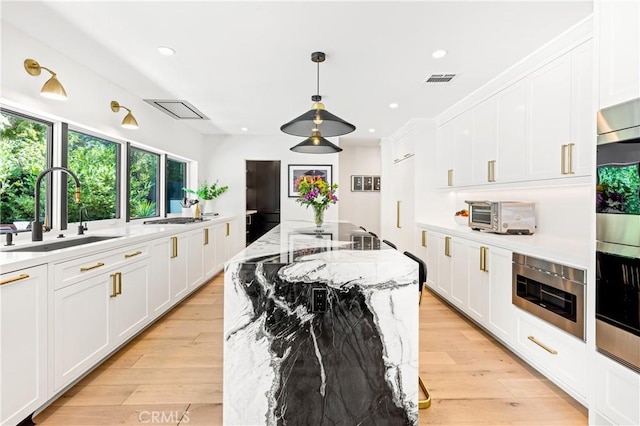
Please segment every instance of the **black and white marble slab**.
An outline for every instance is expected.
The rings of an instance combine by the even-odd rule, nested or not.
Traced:
[[[225,425],[417,425],[418,329],[418,264],[350,223],[324,223],[320,232],[312,222],[284,222],[230,260],[225,269],[224,316],[224,355],[223,416]],[[316,288],[327,294],[327,309],[323,312],[313,311],[311,303]]]

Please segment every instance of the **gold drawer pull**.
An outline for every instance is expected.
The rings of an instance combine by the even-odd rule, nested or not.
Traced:
[[[445,256],[450,257],[451,257],[450,248],[450,243],[451,237],[447,237],[449,236],[445,237]]]
[[[176,258],[178,255],[178,244],[177,237],[171,237],[172,245],[171,259],[172,258]]]
[[[574,174],[573,165],[573,149],[574,143],[570,143],[567,145],[568,151],[568,170],[567,174]]]
[[[230,223],[226,223],[226,236],[230,236]]]
[[[555,350],[550,348],[544,344],[540,342],[533,336],[528,336],[528,339],[542,348],[548,352],[554,355],[556,355],[559,353]]]
[[[427,247],[426,242],[426,230],[422,230],[421,244],[423,247]]]
[[[401,228],[400,216],[401,212],[401,201],[397,201],[396,212],[396,226],[397,228]]]
[[[454,170],[452,169],[448,169],[447,172],[447,186],[453,186],[453,176]]]
[[[82,272],[90,271],[91,270],[104,266],[105,264],[101,262],[98,262],[97,264],[87,267],[81,267],[80,270]]]
[[[118,295],[122,294],[122,274],[121,272],[117,272],[115,275],[116,275],[118,284],[118,288],[116,292]]]
[[[125,258],[131,258],[136,256],[142,254],[142,251],[136,251],[136,252],[129,254],[125,254]]]
[[[208,245],[209,243],[209,228],[205,228],[204,231],[204,244],[202,245]]]
[[[26,279],[30,277],[28,274],[24,274],[24,273],[18,276],[0,281],[0,285],[8,284],[14,282],[21,280]]]

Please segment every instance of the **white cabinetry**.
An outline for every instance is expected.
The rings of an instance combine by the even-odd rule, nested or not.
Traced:
[[[582,401],[586,401],[586,343],[522,310],[516,308],[517,316],[517,338],[513,345],[517,352],[543,373],[575,398]]]
[[[54,323],[54,391],[58,391],[89,369],[115,348],[141,329],[149,320],[148,295],[149,287],[149,253],[147,244],[130,248],[115,250],[54,265],[53,319]]]
[[[186,239],[187,259],[187,274],[186,278],[189,288],[192,289],[202,283],[204,275],[204,229],[199,229],[187,233]]]
[[[640,425],[640,419],[640,383],[640,375],[637,373],[599,353],[594,353],[595,367],[591,370],[596,376],[596,391],[594,402],[596,413],[606,417],[607,421],[600,421],[595,424]]]
[[[426,229],[420,228],[418,234],[418,240],[415,245],[417,246],[416,255],[424,261],[427,266],[426,284],[430,289],[435,289],[439,274],[438,261],[438,235],[435,233]]]
[[[599,78],[599,107],[603,108],[634,99],[640,97],[640,2],[633,0],[597,0],[594,5],[595,12],[599,19],[599,26],[598,30],[600,47],[599,62],[600,73]]]
[[[473,185],[529,181],[587,175],[591,173],[592,151],[595,135],[592,70],[593,44],[590,39],[562,55],[548,62],[471,108],[441,125],[437,134],[437,187],[461,187]]]
[[[0,425],[16,425],[47,401],[47,265],[42,265],[4,273],[0,277]]]
[[[595,136],[593,103],[592,61],[592,42],[588,41],[562,56],[550,62],[528,77],[528,118],[527,157],[528,161],[527,178],[531,180],[552,178],[575,175],[586,175],[590,173],[591,146]]]
[[[187,246],[186,241],[188,237],[184,234],[179,234],[169,238],[170,242],[169,251],[166,255],[168,257],[169,269],[169,279],[172,302],[180,299],[188,293],[189,287],[187,280],[187,269],[188,265],[187,250]]]
[[[151,265],[149,288],[149,312],[152,318],[156,317],[167,310],[172,305],[170,271],[170,262],[168,261],[172,248],[172,239],[161,238],[150,242],[151,257],[150,261]]]

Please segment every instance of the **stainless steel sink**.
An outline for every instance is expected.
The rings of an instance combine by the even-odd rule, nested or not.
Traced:
[[[77,246],[108,240],[121,237],[119,236],[88,236],[81,238],[77,238],[52,242],[47,242],[26,247],[9,250],[5,250],[6,252],[45,252]]]

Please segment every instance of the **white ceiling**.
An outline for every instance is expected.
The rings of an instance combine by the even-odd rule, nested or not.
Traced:
[[[281,125],[311,108],[311,97],[316,91],[316,64],[310,60],[311,52],[326,52],[326,61],[320,65],[320,91],[327,110],[354,124],[358,130],[340,140],[386,137],[413,117],[434,117],[546,42],[591,13],[592,1],[413,1],[409,2],[351,1],[334,2],[322,1],[257,1],[48,1],[42,2],[1,0],[1,18],[76,60],[142,99],[181,99],[189,102],[211,119],[207,121],[182,121],[204,134],[242,134],[241,127],[248,127],[248,134],[279,134]],[[458,76],[449,84],[425,84],[426,77],[435,73],[454,73]],[[161,56],[156,49],[160,45],[170,46],[178,52],[172,57]],[[450,53],[443,59],[433,59],[431,53],[437,49],[445,49]],[[393,101],[400,105],[396,110],[388,107]],[[166,120],[174,120],[158,111]]]

